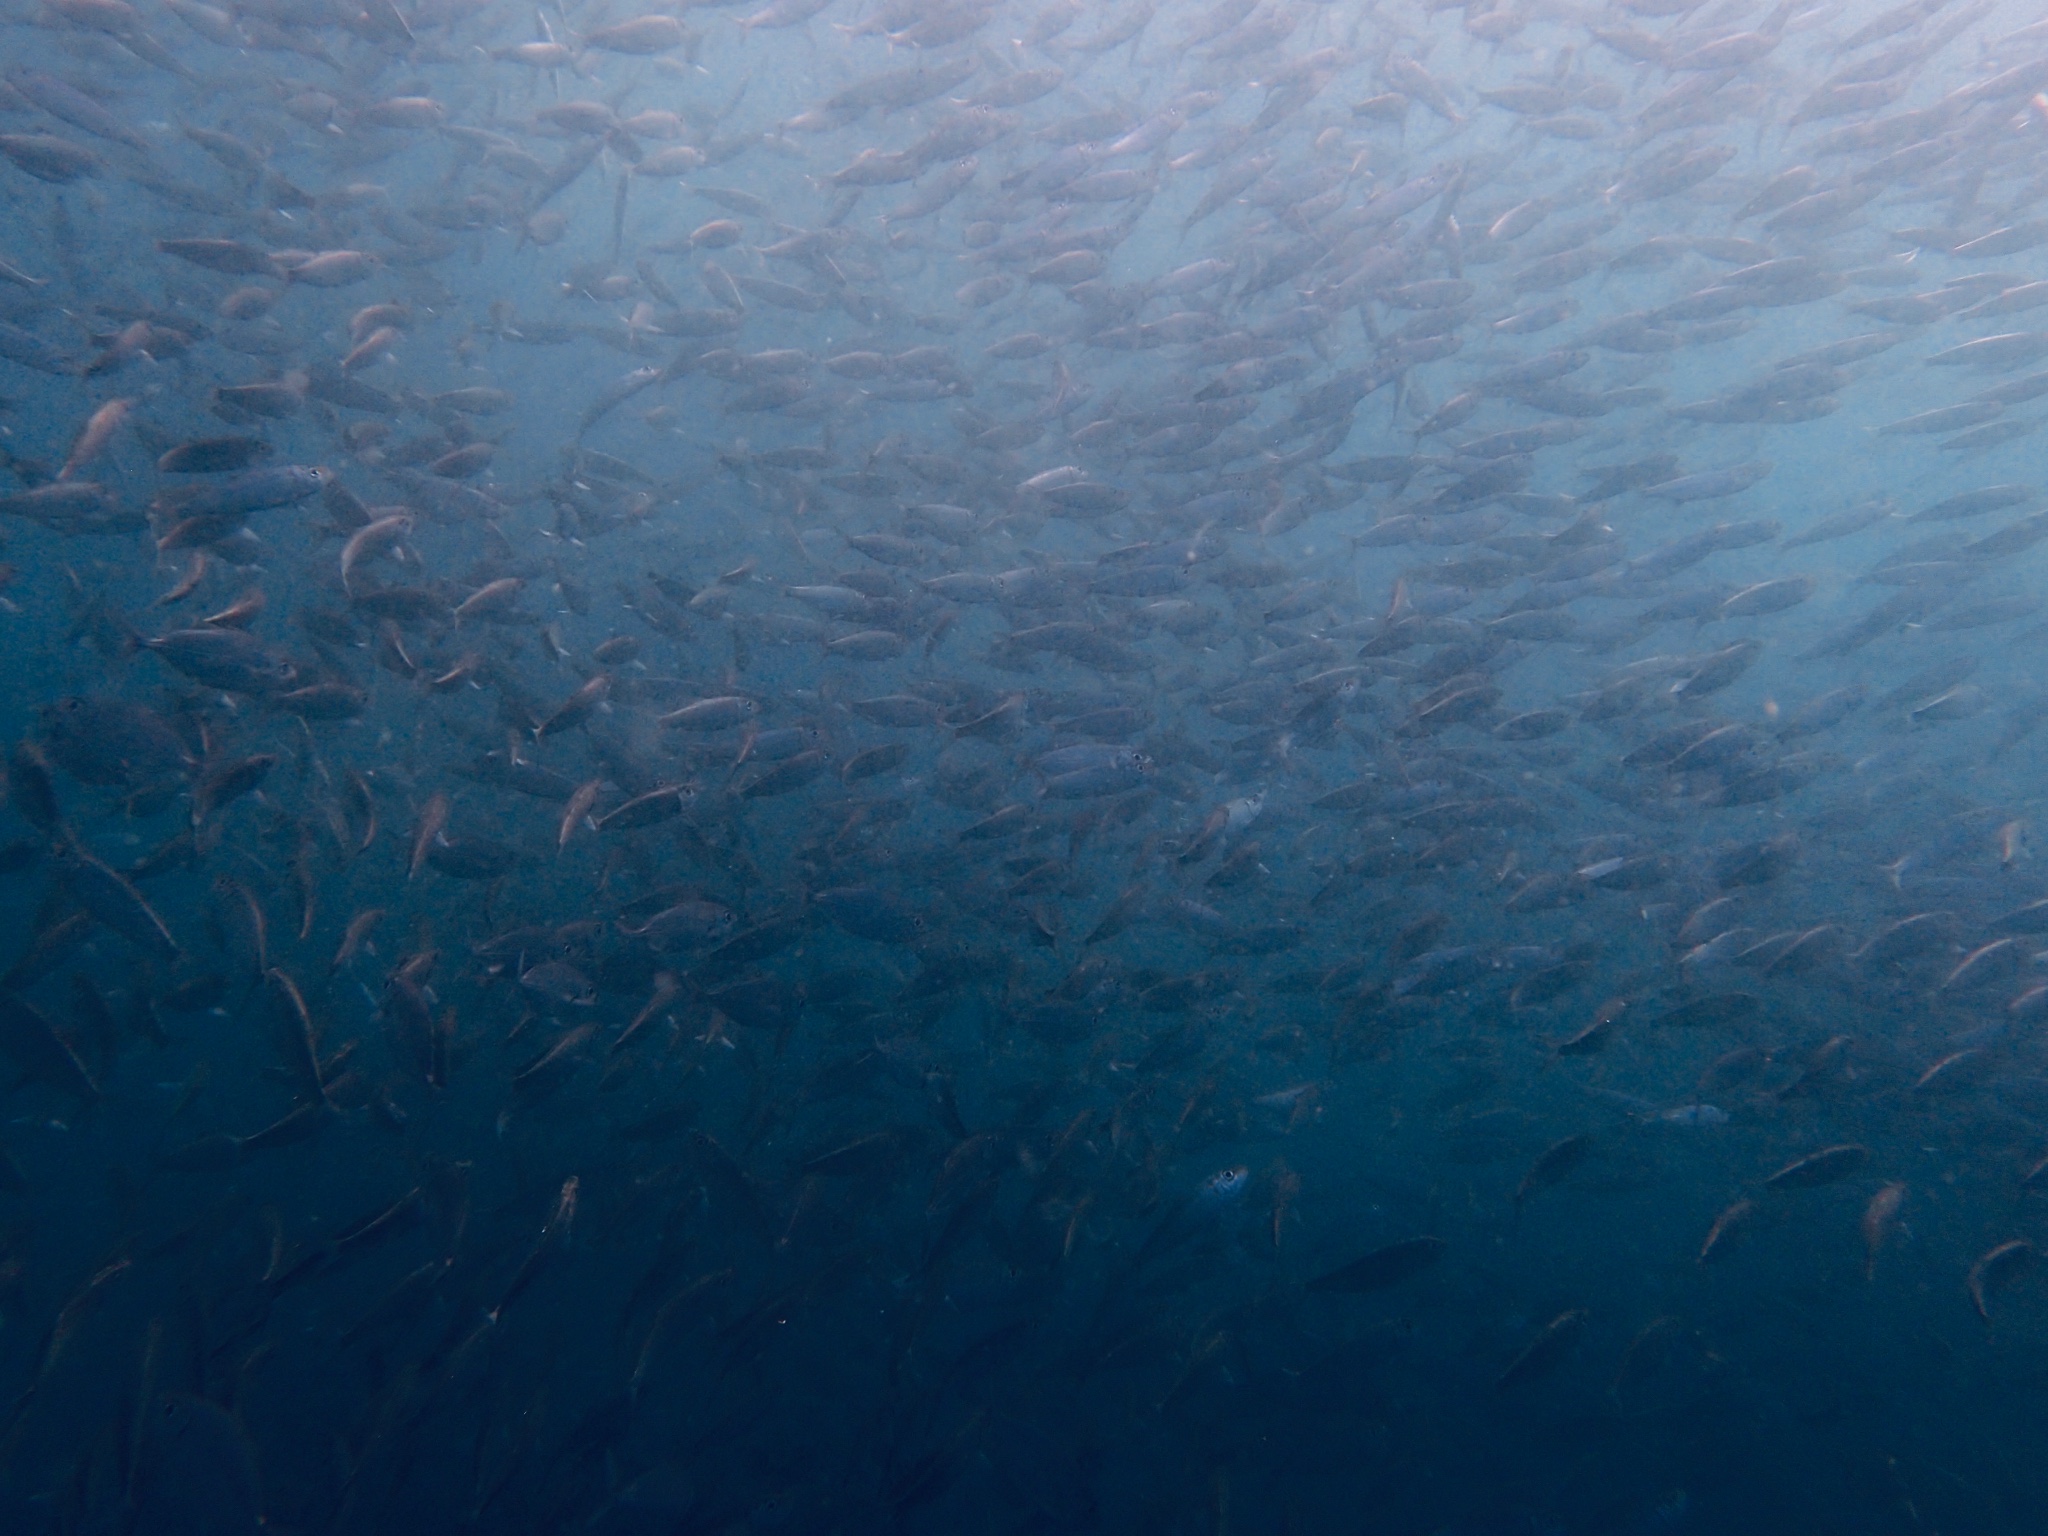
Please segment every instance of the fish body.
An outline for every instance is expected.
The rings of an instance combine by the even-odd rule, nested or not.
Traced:
[[[210,627],[178,630],[141,642],[176,670],[202,684],[229,692],[261,695],[282,692],[298,680],[297,666],[259,639],[239,629]]]
[[[1765,1187],[1775,1189],[1806,1189],[1833,1183],[1854,1173],[1869,1161],[1871,1154],[1869,1148],[1856,1144],[1840,1144],[1821,1149],[1784,1165],[1765,1179]]]
[[[1441,1238],[1419,1237],[1387,1245],[1310,1281],[1307,1289],[1348,1294],[1376,1291],[1394,1286],[1438,1262],[1448,1246]]]

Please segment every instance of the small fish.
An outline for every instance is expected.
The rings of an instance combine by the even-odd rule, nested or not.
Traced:
[[[1362,1293],[1389,1288],[1433,1265],[1441,1258],[1449,1245],[1442,1239],[1426,1236],[1397,1242],[1374,1250],[1363,1257],[1308,1282],[1308,1290],[1347,1293]]]
[[[1524,1349],[1519,1352],[1495,1380],[1495,1391],[1502,1392],[1546,1375],[1563,1363],[1582,1333],[1589,1314],[1583,1309],[1571,1309],[1559,1314],[1544,1326]]]
[[[328,967],[330,977],[352,961],[366,946],[371,933],[387,914],[384,908],[367,908],[352,916],[345,929],[343,937]]]
[[[1775,1171],[1764,1180],[1764,1187],[1772,1189],[1798,1189],[1813,1188],[1836,1182],[1861,1169],[1871,1159],[1869,1148],[1856,1144],[1837,1144],[1799,1158]]]
[[[427,860],[436,841],[441,838],[448,823],[451,811],[451,802],[444,792],[437,791],[431,796],[422,810],[413,837],[408,867],[408,879],[414,878]]]
[[[572,1006],[587,1007],[594,1005],[597,996],[595,984],[580,970],[564,961],[549,960],[540,962],[520,972],[518,978],[519,986],[551,1001]]]
[[[81,429],[56,477],[59,482],[67,481],[78,471],[100,455],[129,416],[136,402],[131,399],[123,398],[109,401],[98,408]]]
[[[577,787],[566,802],[557,833],[557,849],[559,854],[565,851],[577,827],[585,823],[602,789],[602,779],[592,779]]]
[[[567,699],[551,713],[534,725],[533,734],[536,741],[580,725],[590,718],[610,695],[613,682],[609,673],[599,672],[588,679]]]
[[[1580,1133],[1563,1138],[1551,1144],[1532,1163],[1516,1188],[1514,1202],[1517,1212],[1534,1195],[1559,1183],[1584,1161],[1591,1151],[1594,1139],[1588,1134]]]
[[[375,556],[389,552],[414,530],[415,520],[410,513],[398,512],[378,518],[354,531],[344,543],[340,556],[340,573],[344,590],[351,590],[352,577],[359,566]]]
[[[466,619],[505,612],[524,590],[526,583],[522,577],[502,577],[487,583],[471,594],[454,608],[452,618],[458,626]]]
[[[2032,1266],[2037,1254],[2032,1244],[2022,1239],[2012,1239],[1995,1246],[1980,1256],[1970,1268],[1967,1278],[1967,1289],[1974,1307],[1981,1319],[1990,1322],[1989,1301],[1992,1295]]]
[[[1652,1117],[1658,1123],[1696,1127],[1715,1127],[1728,1124],[1731,1118],[1726,1112],[1713,1105],[1704,1103],[1692,1103],[1656,1111]]]
[[[1746,1226],[1757,1210],[1754,1200],[1744,1198],[1734,1202],[1719,1213],[1709,1230],[1695,1261],[1703,1267],[1725,1253],[1734,1235]]]
[[[55,863],[75,898],[95,919],[162,962],[175,960],[181,951],[164,920],[129,880],[77,845],[70,844],[59,849]]]
[[[1860,1221],[1860,1230],[1865,1248],[1864,1276],[1867,1281],[1873,1278],[1876,1263],[1880,1251],[1897,1225],[1907,1192],[1905,1184],[1896,1181],[1887,1183],[1875,1192],[1866,1206]]]

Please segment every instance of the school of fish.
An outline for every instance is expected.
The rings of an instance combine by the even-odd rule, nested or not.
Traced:
[[[2048,1368],[2048,868],[2033,845],[2048,722],[2048,21],[2022,0],[675,0],[11,0],[0,37],[0,754],[0,1530],[25,1536],[816,1533],[2030,1533],[2048,1496],[2038,1425]]]

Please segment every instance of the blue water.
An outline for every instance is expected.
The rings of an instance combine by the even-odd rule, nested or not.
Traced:
[[[1441,1536],[2037,1531],[2042,1507],[2044,1010],[2039,426],[2048,389],[2048,31],[2014,0],[1811,4],[863,4],[580,8],[23,0],[0,32],[0,541],[7,805],[0,813],[0,1531],[34,1533],[1360,1532]]]

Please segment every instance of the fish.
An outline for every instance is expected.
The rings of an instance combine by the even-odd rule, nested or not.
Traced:
[[[1425,1236],[1386,1245],[1308,1282],[1308,1290],[1350,1294],[1382,1290],[1396,1285],[1436,1263],[1448,1246],[1443,1239]]]
[[[565,851],[578,826],[587,820],[603,788],[603,779],[592,779],[577,787],[565,805],[557,833],[557,855]]]
[[[1775,1189],[1806,1189],[1833,1183],[1856,1172],[1869,1161],[1871,1154],[1868,1148],[1858,1144],[1837,1144],[1798,1158],[1770,1174],[1764,1181],[1765,1187]]]
[[[1717,1215],[1700,1247],[1695,1261],[1702,1266],[1713,1262],[1727,1251],[1732,1237],[1745,1228],[1756,1212],[1755,1201],[1745,1198],[1733,1202]]]
[[[1860,1220],[1860,1229],[1865,1247],[1865,1281],[1873,1278],[1879,1253],[1896,1225],[1905,1200],[1906,1185],[1895,1181],[1884,1185],[1872,1196]]]
[[[409,879],[416,877],[427,860],[434,845],[441,838],[450,819],[452,804],[446,792],[436,791],[422,809],[413,836],[407,874]]]
[[[1986,1251],[1970,1267],[1967,1278],[1967,1290],[1977,1314],[1988,1323],[1990,1319],[1989,1303],[1993,1294],[2032,1266],[2037,1253],[2032,1244],[2023,1239],[2010,1239]]]
[[[128,878],[74,843],[57,850],[54,861],[75,900],[97,921],[160,961],[174,960],[182,952],[164,920]]]
[[[1557,1369],[1572,1350],[1584,1329],[1588,1316],[1584,1309],[1571,1309],[1554,1316],[1511,1361],[1495,1380],[1495,1392],[1503,1392],[1540,1378]]]
[[[1589,1155],[1593,1145],[1592,1136],[1581,1133],[1560,1139],[1545,1149],[1530,1166],[1515,1190],[1515,1204],[1518,1210],[1533,1195],[1560,1182]]]

